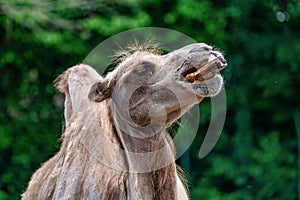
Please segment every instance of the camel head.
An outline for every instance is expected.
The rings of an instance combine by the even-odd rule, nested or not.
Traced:
[[[205,97],[209,97],[217,95],[221,90],[223,83],[223,77],[218,73],[228,65],[221,52],[213,50],[212,46],[202,43],[195,43],[171,52],[165,55],[161,55],[154,52],[146,50],[146,48],[138,48],[129,55],[128,51],[114,71],[111,72],[101,80],[93,85],[89,93],[89,99],[96,102],[100,102],[106,99],[111,99],[116,109],[117,114],[122,118],[123,122],[127,121],[129,123],[136,126],[146,126],[150,124],[162,124],[166,127],[180,117],[194,105],[198,103]]]

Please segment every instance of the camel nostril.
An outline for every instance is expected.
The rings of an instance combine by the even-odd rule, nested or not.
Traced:
[[[220,57],[224,59],[224,58],[221,52],[217,51],[211,51],[210,54],[218,58],[220,58]]]
[[[227,67],[227,61],[222,57],[218,57],[220,61],[220,65],[219,68],[223,68],[222,69]]]
[[[220,56],[218,52],[214,51],[213,50],[210,54],[216,57]]]
[[[220,56],[218,57],[223,65],[227,66],[227,62],[224,58],[223,56]]]
[[[227,66],[227,62],[224,58],[222,54],[223,53],[221,53],[217,51],[211,51],[210,54],[214,57],[213,59],[217,58],[219,60],[218,63],[220,64],[218,64],[220,68],[225,68]]]

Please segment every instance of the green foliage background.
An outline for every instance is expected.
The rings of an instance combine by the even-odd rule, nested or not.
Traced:
[[[246,199],[297,199],[297,165],[298,155],[296,126],[299,127],[300,49],[300,2],[296,0],[257,0],[241,1],[203,0],[199,1],[185,0],[134,0],[96,1],[80,0],[66,1],[19,0],[5,1],[1,0],[0,5],[0,112],[0,199],[19,199],[21,193],[25,190],[31,174],[57,151],[59,147],[62,122],[62,107],[60,99],[52,84],[53,79],[67,68],[81,62],[92,49],[103,40],[122,31],[138,27],[153,26],[173,29],[188,35],[197,41],[215,45],[225,51],[229,66],[223,73],[226,80],[225,84],[228,104],[226,123],[219,141],[211,153],[203,159],[198,159],[198,152],[208,125],[210,116],[209,99],[201,103],[201,118],[199,134],[189,150],[179,162],[184,166],[189,175],[191,199]]]

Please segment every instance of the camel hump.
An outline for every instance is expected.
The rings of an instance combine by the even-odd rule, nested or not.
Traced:
[[[91,87],[94,83],[103,79],[97,72],[96,70],[89,66],[84,64],[80,64],[66,70],[65,72],[56,78],[54,82],[57,89],[61,92],[65,94],[64,114],[65,118],[66,126],[67,128],[69,126],[70,118],[76,115],[90,107],[92,103],[88,98],[88,94]]]

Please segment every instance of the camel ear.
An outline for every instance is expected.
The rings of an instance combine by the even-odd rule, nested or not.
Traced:
[[[110,86],[110,82],[108,80],[104,79],[92,85],[92,86],[89,92],[88,96],[89,100],[96,102],[100,102],[106,99],[107,98],[111,97],[112,93],[112,88]]]

